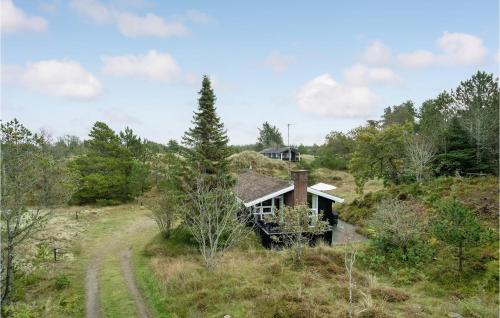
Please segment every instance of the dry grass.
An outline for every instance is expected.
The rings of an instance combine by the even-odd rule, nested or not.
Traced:
[[[302,154],[300,155],[300,159],[309,164],[313,162],[315,158],[314,155]]]
[[[231,171],[236,173],[242,170],[250,169],[255,172],[261,174],[271,176],[284,178],[288,178],[288,163],[280,160],[272,159],[266,157],[254,151],[244,151],[239,153],[233,154],[230,158],[230,163]]]
[[[228,314],[235,317],[348,317],[348,286],[343,261],[342,247],[319,246],[305,250],[303,267],[294,266],[287,251],[260,250],[232,250],[223,257],[218,267],[211,272],[205,271],[196,255],[191,254],[172,256],[154,256],[150,258],[151,280],[162,286],[160,294],[156,296],[160,301],[160,312],[167,312],[175,316],[220,317]],[[354,274],[354,302],[353,310],[356,317],[441,317],[445,315],[438,301],[433,301],[427,296],[412,297],[414,292],[403,291],[357,269]]]
[[[186,272],[193,271],[200,268],[200,264],[192,260],[184,258],[159,257],[151,259],[151,265],[154,271],[159,274],[159,278],[166,281],[176,276],[181,275]]]
[[[326,168],[320,168],[314,171],[314,176],[318,182],[322,182],[334,185],[338,188],[329,192],[334,195],[344,198],[347,203],[351,202],[358,197],[356,190],[356,186],[353,175],[348,172],[344,171],[331,170]],[[372,192],[377,191],[383,189],[382,181],[378,180],[369,180],[365,185],[364,189],[364,193]]]

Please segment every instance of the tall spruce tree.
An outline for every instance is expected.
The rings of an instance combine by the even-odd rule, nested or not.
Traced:
[[[187,147],[183,152],[193,173],[200,173],[204,175],[223,176],[228,174],[228,157],[230,153],[227,134],[223,124],[217,115],[215,105],[216,97],[212,88],[209,77],[205,75],[202,82],[202,87],[199,92],[198,107],[198,111],[195,110],[192,123],[195,125],[185,132],[181,142]]]

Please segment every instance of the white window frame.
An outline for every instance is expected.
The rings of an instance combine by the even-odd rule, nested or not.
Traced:
[[[275,213],[275,208],[274,201],[277,197],[280,201],[280,207],[283,207],[284,203],[284,196],[282,195],[278,195],[280,196],[273,197],[267,200],[271,200],[271,205],[262,205],[263,202],[259,202],[259,203],[252,206],[252,212],[256,220],[263,220],[264,216],[267,215],[274,215]]]
[[[318,203],[318,195],[314,194],[311,194],[311,206],[310,210],[311,212],[309,216],[311,220],[311,224],[310,227],[313,227],[318,219],[319,214],[318,207],[319,207]]]

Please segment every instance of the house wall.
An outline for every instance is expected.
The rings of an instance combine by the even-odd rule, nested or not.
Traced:
[[[295,191],[291,191],[284,194],[284,200],[285,206],[293,206],[294,204],[294,197],[293,192]]]
[[[333,201],[322,197],[318,197],[318,211],[322,211],[323,213],[323,220],[328,221],[330,225],[335,226],[337,225],[338,221],[338,217],[337,213],[333,211],[332,205]]]

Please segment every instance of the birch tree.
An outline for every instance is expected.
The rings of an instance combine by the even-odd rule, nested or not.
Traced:
[[[435,148],[428,139],[423,136],[415,135],[414,137],[409,139],[406,143],[406,148],[408,159],[409,168],[415,173],[417,183],[420,183],[425,173],[428,169],[435,156]]]
[[[356,260],[357,254],[357,247],[353,243],[352,236],[345,232],[344,233],[343,237],[344,249],[344,262],[346,270],[346,273],[348,277],[348,287],[349,295],[348,299],[349,303],[349,316],[352,318],[353,316],[353,291],[354,287],[353,274],[354,265]]]
[[[198,244],[198,247],[206,267],[210,271],[216,266],[220,257],[228,249],[245,237],[248,232],[246,225],[248,218],[248,214],[240,213],[242,207],[232,192],[232,183],[225,178],[220,178],[214,181],[203,176],[199,176],[196,180],[192,191],[186,194],[188,202],[182,208],[185,223],[188,229]]]

